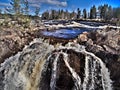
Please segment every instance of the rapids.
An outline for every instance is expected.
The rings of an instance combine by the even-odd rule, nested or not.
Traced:
[[[38,38],[40,39],[36,39],[23,49],[23,51],[19,52],[14,56],[9,57],[11,58],[6,59],[4,63],[1,64],[0,68],[0,72],[3,76],[3,81],[0,81],[0,85],[3,85],[1,90],[112,90],[112,82],[110,78],[110,74],[106,66],[103,61],[92,53],[85,50],[85,47],[76,43],[70,42],[64,46],[63,46],[59,44],[55,46],[51,45],[48,42],[50,41],[43,41],[45,40]]]

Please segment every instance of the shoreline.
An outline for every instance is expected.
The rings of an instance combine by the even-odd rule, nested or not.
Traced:
[[[79,37],[77,37],[74,39],[67,40],[59,38],[58,38],[47,36],[42,35],[40,32],[46,30],[50,31],[57,30],[64,28],[74,28],[72,27],[77,28],[81,27],[85,28],[83,27],[87,28],[91,28],[92,29],[97,27],[95,27],[89,26],[78,23],[74,21],[72,22],[70,23],[72,24],[65,23],[68,25],[57,24],[59,25],[50,25],[46,27],[47,26],[41,26],[45,28],[41,29],[38,28],[40,27],[36,27],[36,29],[32,31],[23,31],[19,29],[12,28],[10,29],[11,28],[6,28],[6,31],[4,27],[4,30],[1,30],[1,35],[0,39],[1,47],[0,47],[1,49],[0,50],[2,50],[1,52],[5,52],[0,55],[2,59],[1,58],[0,62],[3,61],[1,62],[5,61],[3,59],[7,58],[12,55],[13,55],[17,52],[21,50],[22,50],[23,47],[28,44],[35,38],[37,37],[37,38],[41,37],[46,39],[50,39],[50,42],[54,43],[57,42],[62,42],[67,43],[65,42],[73,41]],[[103,26],[103,27],[95,29],[98,30],[100,29],[101,31],[103,28],[103,30],[107,28],[107,26]],[[115,28],[111,26],[111,27],[109,26],[109,28]],[[49,30],[47,29],[48,27],[49,29]],[[2,34],[3,31],[3,36]],[[7,50],[6,52],[4,51]],[[52,30],[51,28],[52,26]],[[3,50],[2,49],[3,47]]]
[[[85,47],[86,51],[90,52],[94,54],[98,57],[105,63],[107,68],[110,70],[111,78],[112,79],[114,88],[120,88],[119,84],[118,86],[119,81],[119,77],[120,75],[118,72],[120,72],[119,65],[120,67],[120,29],[112,28],[108,27],[106,28],[100,29],[88,32],[85,32],[77,36],[79,37],[76,38],[71,40],[59,39],[52,37],[45,37],[40,34],[40,29],[38,29],[31,31],[23,31],[19,29],[8,28],[4,30],[1,30],[0,33],[3,36],[0,36],[0,58],[0,63],[5,62],[6,59],[10,57],[14,57],[18,52],[22,51],[24,52],[23,48],[27,45],[29,49],[35,51],[34,50],[35,47],[36,52],[32,52],[31,55],[32,57],[32,54],[36,54],[38,55],[42,53],[37,53],[37,50],[39,51],[39,49],[43,48],[44,50],[44,44],[47,45],[48,50],[50,45],[55,48],[60,46],[62,47],[69,43],[67,42],[72,42],[74,47],[74,43],[75,44],[83,45]],[[74,56],[79,56],[77,53],[71,50],[67,51],[70,53],[71,53],[72,57],[75,58],[75,62],[77,60]],[[36,38],[41,38],[44,40],[40,42],[35,42],[29,46],[29,44]],[[28,53],[29,56],[29,54],[28,52],[25,56],[21,54],[21,57],[25,57]],[[4,73],[0,73],[2,76],[3,74]],[[118,79],[118,80],[116,80],[116,76]],[[3,82],[1,81],[0,81],[1,84]],[[34,61],[33,59],[30,60]],[[42,29],[42,30],[46,30],[44,29]],[[46,50],[45,50],[46,52],[48,51]],[[52,31],[51,29],[50,31]],[[34,58],[33,56],[32,58]],[[27,60],[26,58],[25,60]],[[0,77],[1,79],[1,75]]]

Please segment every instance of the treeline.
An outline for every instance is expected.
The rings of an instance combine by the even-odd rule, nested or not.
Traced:
[[[53,10],[55,9],[45,11],[42,15],[41,18],[45,20],[58,19],[78,19],[76,20],[83,19],[100,19],[107,20],[116,19],[120,19],[120,7],[116,8],[114,8],[111,6],[107,4],[103,4],[105,5],[101,5],[97,7],[94,5],[91,7],[89,11],[88,11],[85,9],[81,10],[79,7],[77,10],[70,12],[71,11],[60,9],[62,10]],[[30,16],[30,5],[28,0],[11,0],[10,3],[11,6],[7,8],[4,9],[6,10],[4,14],[9,14],[14,15],[14,18],[17,19],[23,16],[23,17],[25,16],[27,16],[25,17]],[[34,15],[38,17],[39,16],[40,8],[41,7],[34,7],[34,12],[31,12],[36,14]],[[2,11],[3,10],[0,10],[0,14]]]
[[[80,10],[79,8],[75,11],[70,12],[67,10],[62,10],[64,9],[60,10],[49,10],[45,11],[42,15],[42,19],[48,20],[51,19],[84,19],[82,18],[87,19],[97,19],[110,20],[114,18],[115,19],[120,19],[120,7],[116,8],[111,8],[113,7],[107,4],[102,5],[97,7],[94,5],[90,8],[90,11],[85,10],[87,9]]]

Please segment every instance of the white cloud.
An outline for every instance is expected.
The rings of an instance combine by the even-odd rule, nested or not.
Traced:
[[[65,6],[63,7],[67,6],[67,2],[62,0],[63,1],[57,0],[29,0],[29,1],[32,7],[33,6],[37,6],[41,4],[41,3],[53,5],[60,6]]]
[[[11,4],[7,3],[0,2],[0,6],[5,6],[6,7],[11,6],[9,5]]]
[[[35,7],[40,7],[41,4],[48,4],[58,6],[62,6],[63,7],[67,6],[67,2],[64,0],[28,0],[28,1],[30,4],[30,6]],[[11,4],[7,3],[0,2],[0,6],[2,6],[6,7],[11,6],[9,5]]]
[[[31,3],[30,6],[35,7],[40,7],[41,4],[40,3],[36,4],[37,3]]]

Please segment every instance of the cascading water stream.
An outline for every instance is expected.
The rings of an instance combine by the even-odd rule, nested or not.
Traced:
[[[100,58],[99,58],[92,53],[86,51],[85,48],[85,47],[75,43],[69,43],[65,46],[61,46],[55,47],[53,45],[49,45],[49,44],[40,39],[41,40],[36,40],[32,42],[29,46],[25,47],[22,52],[20,52],[14,56],[13,56],[8,59],[2,64],[1,63],[0,72],[3,70],[4,70],[4,82],[3,82],[5,85],[2,90],[56,90],[57,84],[59,80],[58,78],[60,77],[58,71],[60,71],[59,65],[57,64],[61,63],[60,60],[63,60],[63,62],[69,71],[71,75],[74,82],[74,87],[72,87],[72,89],[79,90],[94,90],[98,89],[103,90],[112,90],[110,75],[107,68]],[[71,59],[69,56],[70,53],[66,52],[64,52],[64,50],[67,51],[67,50],[71,50],[77,53],[82,54],[85,56],[85,62],[84,73],[84,77],[80,77],[74,67],[71,67],[71,64],[67,61],[71,61]],[[45,79],[45,84],[43,85],[44,82],[43,82]],[[47,75],[42,73],[46,73],[47,71]],[[47,78],[49,80],[46,80],[46,76]],[[60,56],[63,55],[63,58]],[[82,80],[81,78],[83,78],[83,82]],[[45,77],[44,79],[42,78]]]
[[[88,55],[86,55],[85,60],[85,76],[83,84],[83,90],[87,90],[88,88],[90,90],[97,89],[97,86],[99,86],[99,88],[103,88],[101,87],[100,86],[102,82],[98,80],[98,76],[100,79],[101,75],[100,77],[101,73],[99,72],[99,68],[101,68],[98,60],[96,60],[92,57]]]
[[[88,66],[89,62],[89,59],[88,61],[89,57],[86,57],[85,60],[85,75],[86,75],[84,79],[83,88],[83,90],[87,90],[86,89],[88,83],[89,75],[89,64]]]
[[[57,63],[59,59],[59,53],[58,53],[54,61],[53,60],[53,65],[51,77],[50,88],[50,90],[55,90],[56,83],[57,71]]]
[[[1,64],[0,70],[3,71],[4,69],[4,81],[3,83],[5,84],[3,88],[1,89],[4,90],[39,90],[39,84],[41,77],[42,72],[44,67],[45,61],[46,58],[49,53],[54,50],[53,46],[49,45],[49,44],[44,42],[44,44],[42,39],[35,39],[34,41],[29,44],[31,45],[26,46],[23,50],[23,51],[19,53],[14,56],[11,57],[6,60],[5,61],[3,64]]]
[[[105,90],[112,90],[112,87],[111,82],[112,82],[110,78],[110,74],[109,74],[108,70],[100,58],[99,58],[92,53],[86,51],[84,47],[80,46],[79,44],[69,43],[68,44],[66,47],[61,47],[57,50],[62,49],[67,49],[67,50],[71,49],[79,53],[81,53],[85,55],[86,56],[85,63],[85,76],[83,84],[83,90],[94,90],[95,88],[95,81],[98,82],[100,85],[100,82],[98,81],[95,80],[97,80],[96,77],[97,79],[96,75],[97,71],[96,73],[96,68],[97,66],[95,65],[101,66],[98,68],[102,68],[101,69],[99,73],[101,75],[102,85],[102,89]],[[89,86],[86,85],[90,84],[89,85]],[[89,65],[90,64],[92,65]]]
[[[101,69],[100,73],[101,71],[100,75],[101,73],[102,82],[102,86],[103,90],[112,90],[112,87],[111,82],[112,82],[110,78],[110,72],[109,74],[108,70],[105,65],[100,58],[97,57],[92,53],[85,51],[84,52],[84,53],[93,57],[97,63],[99,63]],[[96,68],[92,68],[92,70],[94,69]],[[94,67],[96,65],[95,63]],[[87,60],[86,59],[86,61],[87,61]],[[96,71],[96,73],[97,73],[97,72]],[[93,80],[93,79],[92,78],[92,80]]]
[[[68,55],[66,53],[60,52],[62,53],[64,58],[63,59],[65,63],[65,64],[68,68],[71,73],[75,83],[76,88],[74,89],[77,90],[81,90],[81,80],[79,76],[70,66],[68,62]]]

